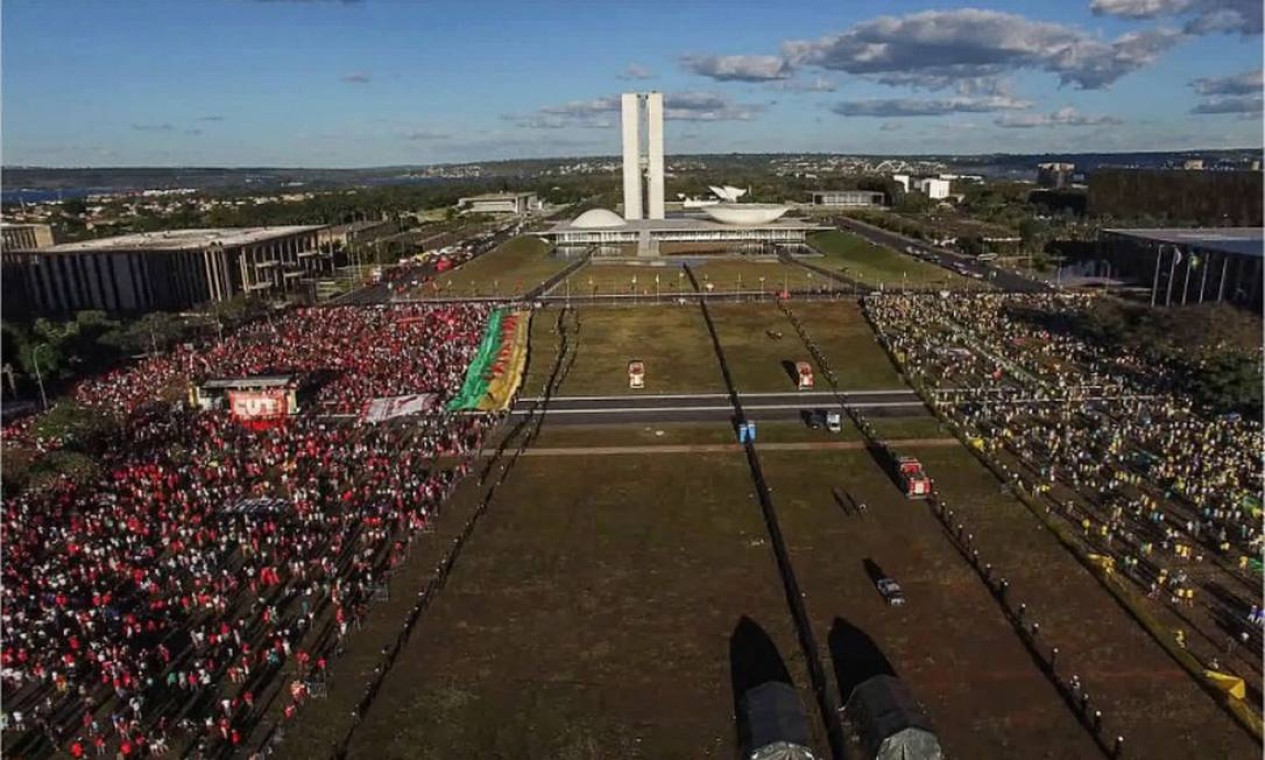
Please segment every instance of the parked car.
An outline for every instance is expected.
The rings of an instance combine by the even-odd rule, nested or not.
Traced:
[[[899,584],[889,578],[883,577],[876,582],[877,589],[889,606],[902,606],[905,602],[905,598]]]
[[[825,424],[825,415],[819,410],[805,410],[801,413],[807,427],[814,430],[821,429]]]
[[[842,429],[842,416],[840,411],[829,411],[826,416],[826,426],[829,431],[833,433],[839,433]]]

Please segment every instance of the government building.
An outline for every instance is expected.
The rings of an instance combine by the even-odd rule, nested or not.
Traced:
[[[282,226],[251,228],[188,229],[136,234],[47,246],[12,249],[6,245],[3,252],[4,308],[6,315],[25,314],[64,316],[83,310],[99,310],[111,313],[141,313],[156,310],[176,311],[249,293],[274,297],[297,290],[300,280],[332,272],[334,258],[318,249],[319,226]]]

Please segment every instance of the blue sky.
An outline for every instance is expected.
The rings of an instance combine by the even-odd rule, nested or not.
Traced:
[[[542,0],[444,2],[431,0],[5,0],[2,9],[2,158],[5,165],[78,166],[157,165],[348,167],[571,155],[614,155],[619,149],[613,96],[630,89],[666,92],[668,153],[757,152],[948,153],[1147,150],[1259,146],[1261,142],[1261,0],[1064,0],[957,3],[931,1],[829,2]]]

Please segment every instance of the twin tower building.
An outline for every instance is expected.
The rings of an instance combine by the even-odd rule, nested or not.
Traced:
[[[659,92],[643,93],[622,93],[623,198],[624,220],[650,219],[660,220],[665,218],[664,183],[664,138],[663,123],[664,115],[663,94]],[[645,115],[646,153],[642,154],[642,113]]]

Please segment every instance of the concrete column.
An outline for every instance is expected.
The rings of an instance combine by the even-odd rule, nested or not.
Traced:
[[[640,111],[639,96],[635,93],[622,93],[623,190],[624,219],[633,220],[642,218],[639,124]]]

